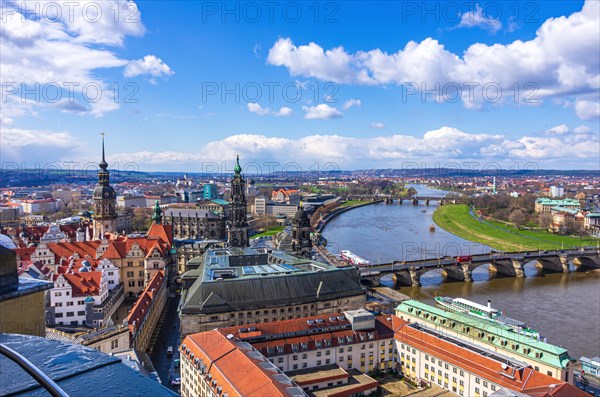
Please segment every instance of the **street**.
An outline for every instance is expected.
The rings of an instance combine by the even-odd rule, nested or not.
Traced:
[[[600,381],[596,378],[592,376],[588,375],[581,376],[579,371],[574,371],[575,381],[575,386],[594,396],[600,396]]]
[[[170,298],[165,306],[166,314],[165,319],[156,342],[154,350],[151,355],[152,362],[154,363],[155,368],[158,373],[163,385],[177,392],[179,391],[179,386],[171,386],[171,380],[174,376],[179,378],[179,369],[174,368],[174,360],[179,358],[178,348],[180,344],[179,337],[179,319],[177,313],[177,309],[180,298],[178,294],[176,297]],[[174,352],[172,356],[167,356],[167,350],[169,346],[173,346]]]

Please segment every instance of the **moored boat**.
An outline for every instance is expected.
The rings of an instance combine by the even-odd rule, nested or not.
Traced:
[[[514,332],[534,338],[540,339],[540,334],[535,330],[530,328],[522,321],[505,316],[502,312],[496,309],[491,306],[491,302],[489,299],[487,306],[462,298],[438,297],[436,295],[435,299],[436,303],[451,311],[457,312],[488,320],[510,327]]]

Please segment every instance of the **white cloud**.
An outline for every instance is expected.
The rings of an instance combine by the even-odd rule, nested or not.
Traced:
[[[302,108],[306,113],[304,117],[306,119],[329,119],[340,118],[344,115],[340,111],[333,107],[326,104],[319,104],[319,105],[307,107],[308,106],[303,106]]]
[[[596,101],[582,100],[576,100],[575,107],[576,113],[578,117],[585,120],[596,119],[600,118],[600,102]]]
[[[0,136],[0,151],[3,162],[10,162],[12,161],[21,163],[33,159],[33,161],[41,163],[72,159],[66,158],[70,155],[75,155],[80,149],[81,142],[68,132],[56,132],[45,130],[32,130],[16,128],[6,128],[5,125]],[[63,158],[56,158],[61,155]]]
[[[483,8],[477,3],[474,10],[467,12],[462,14],[460,22],[457,27],[460,28],[466,28],[479,27],[494,33],[498,32],[502,27],[502,23],[498,19],[487,16],[484,15]]]
[[[272,115],[284,117],[289,116],[293,114],[293,110],[288,107],[282,107],[277,111],[273,111],[269,108],[263,108],[260,104],[251,102],[247,103],[247,107],[250,112],[255,113],[262,116],[267,115]]]
[[[383,129],[385,127],[384,123],[380,122],[371,122],[371,127],[375,129]]]
[[[388,53],[379,49],[349,53],[341,46],[328,50],[312,42],[307,45],[295,45],[290,38],[279,38],[270,50],[267,62],[273,65],[286,67],[291,75],[308,77],[345,84],[366,85],[412,84],[419,89],[433,90],[439,84],[440,89],[449,84],[458,84],[464,106],[468,108],[480,108],[487,105],[498,106],[504,103],[514,103],[515,87],[519,87],[519,104],[537,105],[545,98],[575,97],[577,115],[582,118],[594,118],[599,113],[596,100],[591,101],[583,96],[600,89],[600,58],[592,55],[600,52],[600,1],[589,0],[584,3],[582,10],[567,16],[547,19],[538,29],[534,38],[526,41],[517,40],[507,44],[472,44],[460,55],[451,52],[435,39],[427,38],[419,42],[410,41],[396,53]],[[482,89],[489,83],[501,89],[503,95],[495,102],[493,93]],[[472,97],[467,83],[476,83]]]
[[[293,114],[293,110],[291,108],[287,107],[282,107],[274,114],[277,116],[288,116],[292,114]]]
[[[255,113],[262,116],[262,115],[266,115],[270,113],[269,109],[267,108],[263,108],[260,104],[256,103],[247,103],[247,107],[250,112]]]
[[[551,135],[562,135],[568,132],[569,131],[569,127],[567,125],[563,124],[551,128],[546,131],[546,134]]]
[[[347,110],[354,106],[359,107],[360,107],[362,103],[361,102],[359,99],[348,99],[342,106],[343,110]]]
[[[239,134],[210,142],[188,153],[178,152],[151,152],[123,153],[108,157],[110,161],[131,162],[154,165],[159,170],[174,163],[200,167],[202,162],[216,163],[221,167],[225,158],[232,161],[239,152],[242,162],[275,162],[282,166],[292,161],[303,166],[333,164],[342,169],[361,168],[398,168],[407,163],[431,166],[438,166],[452,162],[456,163],[471,162],[469,167],[483,167],[488,161],[513,166],[515,162],[536,162],[540,167],[573,168],[578,166],[582,168],[595,167],[600,153],[600,148],[597,134],[568,134],[540,137],[526,135],[518,139],[510,139],[503,135],[480,133],[468,133],[453,127],[444,126],[439,129],[428,131],[420,136],[397,134],[363,138],[357,138],[340,135],[312,135],[294,139],[253,134]]]
[[[42,1],[4,1],[0,11],[0,17],[3,21],[0,33],[0,67],[2,71],[0,82],[5,85],[23,84],[29,89],[39,83],[42,94],[48,86],[61,87],[58,100],[73,97],[86,109],[85,113],[98,116],[119,108],[119,103],[114,98],[114,83],[100,77],[101,69],[120,68],[128,65],[129,61],[117,55],[116,50],[122,47],[126,36],[141,36],[145,31],[137,5],[133,1],[121,0],[106,2],[89,1],[69,2]],[[59,101],[50,101],[42,95],[24,105],[17,94],[12,96],[20,100],[9,100],[4,106],[3,113],[12,118],[35,114],[35,109]],[[130,69],[136,71],[145,66],[149,72],[156,73],[162,68],[150,57],[145,65],[142,59],[136,70],[133,63]],[[60,10],[58,19],[47,14],[49,9]],[[83,95],[84,86],[89,97]]]
[[[582,125],[581,125],[577,127],[573,130],[576,134],[586,134],[590,132],[591,130],[588,126]]]
[[[149,75],[153,77],[158,77],[169,76],[174,73],[169,66],[160,59],[153,55],[146,55],[141,59],[133,60],[128,63],[124,70],[124,77],[134,77],[142,75]]]

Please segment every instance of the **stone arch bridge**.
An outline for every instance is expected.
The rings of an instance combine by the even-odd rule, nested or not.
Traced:
[[[455,257],[435,258],[431,259],[388,263],[358,268],[364,284],[378,285],[381,277],[392,274],[398,284],[420,286],[420,277],[429,271],[441,269],[446,278],[468,282],[472,281],[471,274],[476,268],[488,264],[492,270],[502,275],[516,277],[524,277],[524,265],[533,261],[538,266],[549,272],[569,272],[571,262],[579,272],[592,269],[600,269],[600,250],[596,248],[586,248],[574,250],[506,252],[502,253],[492,252],[487,254],[473,255],[466,262],[464,256],[460,262]]]

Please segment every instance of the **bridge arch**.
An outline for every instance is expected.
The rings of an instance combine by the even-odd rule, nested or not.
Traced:
[[[576,267],[577,271],[582,271],[594,269],[600,269],[600,261],[594,259],[586,256],[579,256],[581,257],[577,257],[573,258],[572,262],[575,267]]]
[[[549,259],[551,258],[527,258],[528,262],[531,261],[535,261],[542,267],[544,271],[555,272],[563,272],[563,267],[559,257]],[[523,262],[525,266],[525,259]]]

